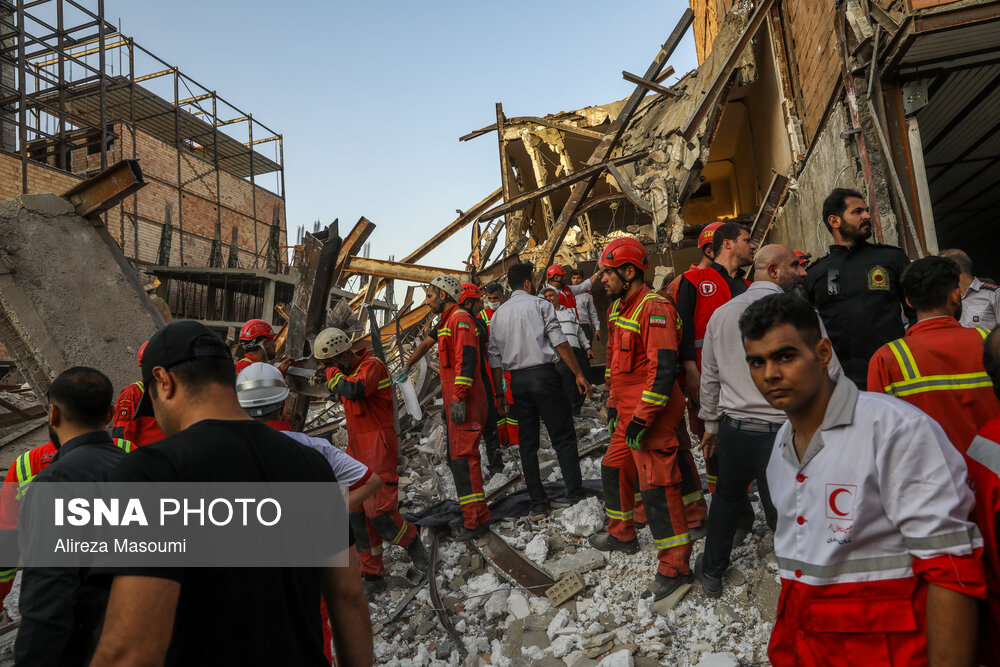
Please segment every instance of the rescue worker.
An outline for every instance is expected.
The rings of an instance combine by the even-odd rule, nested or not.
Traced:
[[[704,226],[699,234],[697,241],[697,246],[702,254],[700,261],[696,264],[691,264],[688,270],[705,269],[710,267],[714,259],[713,242],[714,233],[718,228],[722,226],[723,222],[713,222]],[[684,272],[673,278],[670,283],[662,289],[660,293],[672,301],[676,302],[676,294],[681,282]]]
[[[933,419],[902,400],[860,391],[849,377],[830,378],[827,367],[834,351],[830,339],[822,337],[814,307],[794,295],[774,294],[751,304],[740,318],[740,328],[752,379],[770,405],[785,412],[789,420],[778,433],[766,476],[779,518],[774,543],[782,586],[768,653],[774,667],[844,664],[872,666],[973,665],[977,598],[986,597],[981,559],[982,539],[969,519],[973,503],[962,458]]]
[[[235,362],[237,375],[250,364],[261,362],[270,362],[276,357],[276,349],[274,340],[276,336],[270,324],[262,319],[251,319],[244,324],[240,332],[239,341],[245,352],[244,357]],[[289,358],[281,362],[278,366],[284,376],[293,360]]]
[[[480,538],[486,532],[491,513],[486,503],[483,485],[479,443],[487,413],[485,390],[480,369],[480,346],[477,327],[470,313],[457,305],[462,295],[462,284],[452,276],[437,276],[427,287],[425,304],[440,317],[437,333],[438,357],[449,448],[449,465],[452,471],[463,516],[463,527],[456,539],[463,541]]]
[[[958,266],[952,259],[932,256],[914,261],[902,273],[900,285],[907,302],[916,312],[917,322],[909,328],[904,336],[881,347],[871,359],[868,374],[868,391],[893,395],[917,407],[935,419],[942,426],[954,446],[964,453],[982,425],[1000,411],[1000,404],[994,395],[992,383],[983,366],[983,342],[989,330],[963,327],[959,321],[962,305]]]
[[[488,322],[481,317],[484,310],[481,303],[482,293],[475,283],[463,283],[458,306],[470,314],[477,328],[477,339],[479,343],[479,371],[483,383],[487,412],[483,428],[483,438],[485,442],[487,455],[487,470],[492,475],[502,473],[503,465],[500,454],[499,417],[493,392],[488,390],[492,383],[488,365],[486,361],[489,332]]]
[[[362,463],[334,446],[328,441],[291,430],[290,415],[284,405],[290,391],[281,372],[275,367],[265,363],[255,363],[247,366],[236,378],[236,390],[239,403],[254,420],[263,422],[299,443],[315,449],[328,461],[339,483],[348,485],[348,509],[352,511],[358,508],[383,486],[381,478]],[[328,662],[332,663],[333,654],[332,635],[325,601],[321,597],[321,623],[324,640],[324,653]]]
[[[703,269],[692,269],[682,275],[682,280],[676,296],[677,312],[683,327],[680,348],[680,357],[684,368],[685,382],[688,397],[696,409],[700,409],[700,376],[702,343],[709,319],[718,307],[746,291],[750,282],[739,276],[739,270],[752,263],[756,246],[751,240],[749,230],[737,222],[728,222],[721,225],[712,232],[713,253],[714,259],[708,267]],[[707,481],[709,492],[714,494],[717,477],[717,462],[714,456],[706,460]],[[744,508],[742,528],[748,530],[752,526],[753,514],[748,501]]]
[[[405,520],[398,511],[398,443],[393,420],[395,406],[391,379],[384,363],[367,350],[352,351],[350,339],[341,329],[327,328],[318,334],[314,342],[314,357],[324,365],[328,389],[338,395],[343,406],[348,437],[347,454],[364,464],[382,479],[384,485],[360,507],[350,512],[350,522],[355,536],[365,591],[368,598],[386,589],[385,570],[382,557],[383,541],[403,547],[407,551],[413,566],[420,572],[427,572],[428,558],[417,528]]]
[[[837,187],[823,200],[823,221],[833,238],[829,253],[808,267],[805,289],[807,299],[815,305],[829,330],[830,339],[847,376],[862,390],[866,385],[869,361],[877,349],[888,342],[902,337],[904,333],[903,313],[912,322],[912,311],[906,308],[898,280],[910,260],[899,247],[866,242],[872,233],[872,223],[868,207],[861,192]]]
[[[592,343],[596,339],[600,339],[600,320],[594,302],[592,290],[587,290],[576,295],[577,313],[580,324],[586,334],[588,343]],[[579,269],[573,269],[571,273],[571,284],[575,286],[582,284],[585,278],[584,272]]]
[[[667,299],[648,288],[643,278],[650,265],[645,248],[633,238],[619,238],[608,244],[600,256],[600,274],[605,291],[616,300],[612,307],[617,316],[608,341],[608,411],[613,437],[602,462],[602,481],[606,511],[609,518],[608,531],[589,537],[590,544],[599,550],[638,553],[639,547],[633,517],[634,496],[637,485],[658,552],[657,574],[642,596],[661,599],[691,579],[689,561],[692,548],[680,487],[677,430],[685,409],[684,397],[676,381],[678,362],[678,316]]]
[[[560,304],[564,307],[570,309],[579,321],[579,314],[577,310],[576,295],[582,294],[590,290],[594,281],[600,277],[596,273],[591,277],[579,283],[565,285],[566,273],[561,265],[555,264],[547,268],[546,274],[547,284],[557,290]]]
[[[986,576],[987,594],[986,604],[980,610],[979,637],[980,641],[979,662],[985,665],[996,665],[1000,657],[1000,412],[982,426],[966,452],[969,481],[975,496],[974,519],[984,539],[985,546],[983,557]],[[984,366],[993,383],[993,391],[1000,399],[1000,332],[994,330],[986,339],[983,360]]]
[[[997,327],[1000,322],[1000,290],[997,285],[983,281],[979,278],[972,275],[972,260],[963,250],[949,249],[940,253],[940,257],[946,257],[956,262],[960,270],[960,285],[962,296],[961,325],[968,327],[977,327],[991,329]]]
[[[164,439],[165,436],[153,415],[139,415],[138,410],[143,394],[143,382],[139,380],[125,387],[120,394],[115,405],[115,413],[111,432],[114,437],[129,441],[136,446],[143,446]],[[140,346],[137,357],[138,364],[141,369],[143,353],[148,341]]]
[[[485,299],[482,310],[479,315],[480,319],[486,323],[488,334],[494,313],[506,301],[506,295],[503,287],[497,282],[490,282],[484,288]],[[498,414],[497,422],[499,438],[501,447],[516,446],[518,442],[517,422],[510,410],[506,416]],[[502,375],[502,385],[506,400],[509,406],[513,403],[510,374],[505,371]],[[489,377],[489,383],[486,388],[487,393],[492,394],[491,388],[494,386],[492,380],[492,369],[487,361],[487,369]]]

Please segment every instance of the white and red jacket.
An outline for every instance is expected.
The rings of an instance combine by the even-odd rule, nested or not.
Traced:
[[[985,578],[980,556],[984,542],[969,518],[974,499],[966,483],[967,465],[938,424],[911,405],[888,396],[859,391],[843,374],[838,380],[823,421],[800,462],[793,446],[794,428],[787,421],[778,433],[767,471],[768,486],[779,515],[774,545],[783,584],[769,650],[774,667],[824,665],[926,665],[926,592],[930,582],[978,598],[985,597]]]

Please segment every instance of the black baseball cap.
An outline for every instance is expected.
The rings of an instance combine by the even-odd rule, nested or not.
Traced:
[[[143,353],[142,366],[143,396],[137,411],[137,416],[153,416],[151,401],[148,396],[153,379],[153,368],[158,367],[169,368],[183,362],[198,358],[217,358],[232,361],[232,356],[228,347],[220,337],[201,322],[190,320],[185,320],[171,323],[160,329],[150,338]]]

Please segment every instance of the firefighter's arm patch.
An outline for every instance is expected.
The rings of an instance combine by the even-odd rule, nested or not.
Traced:
[[[649,322],[650,326],[661,327],[666,327],[666,316],[657,314],[652,314],[649,318]]]

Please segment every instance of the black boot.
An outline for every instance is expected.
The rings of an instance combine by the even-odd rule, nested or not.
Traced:
[[[422,573],[426,573],[429,566],[429,557],[425,547],[421,541],[419,531],[412,543],[407,548],[411,563],[415,569]]]
[[[647,598],[651,596],[657,601],[668,596],[684,584],[692,581],[692,574],[669,577],[657,572],[653,581],[645,591],[641,595],[642,598]]]
[[[640,549],[637,538],[630,541],[622,541],[607,533],[600,533],[589,537],[588,540],[592,546],[601,551],[620,551],[629,554],[637,554]]]
[[[387,591],[387,583],[384,576],[377,575],[363,574],[363,585],[366,598],[367,598],[370,602],[374,595]]]

